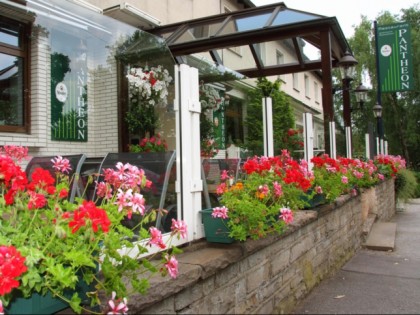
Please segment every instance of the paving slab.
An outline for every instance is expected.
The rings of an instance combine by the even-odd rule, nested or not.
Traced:
[[[298,304],[292,314],[420,314],[420,203],[420,198],[404,205],[404,211],[398,212],[390,221],[397,224],[394,250],[384,251],[373,250],[365,248],[361,249],[336,273],[325,279]]]
[[[388,253],[365,250],[360,250],[357,255],[351,258],[342,268],[342,270],[375,275],[380,275],[396,277],[401,277],[420,280],[420,259],[406,257]]]
[[[369,249],[373,250],[392,251],[394,250],[395,244],[396,228],[397,224],[394,222],[375,222],[372,227],[366,241],[363,245],[363,247]]]

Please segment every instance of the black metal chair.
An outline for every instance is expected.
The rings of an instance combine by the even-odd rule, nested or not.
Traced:
[[[201,173],[203,181],[203,191],[204,203],[206,208],[210,208],[215,207],[220,205],[218,197],[215,191],[216,187],[220,184],[220,179],[222,171],[224,170],[228,171],[229,175],[232,175],[235,183],[239,177],[240,173],[241,158],[237,158],[215,159],[210,158],[208,159],[202,159],[202,166]]]
[[[61,157],[68,159],[71,166],[71,169],[68,174],[71,181],[70,184],[70,188],[68,200],[73,203],[76,195],[81,197],[83,192],[79,184],[79,179],[81,168],[86,158],[86,154],[76,154],[74,155],[64,155]],[[58,156],[56,155],[54,156],[35,156],[31,159],[27,165],[25,170],[28,180],[31,181],[34,170],[39,167],[49,171],[51,175],[55,178],[55,172],[56,172],[53,168],[53,163],[51,160]]]
[[[146,176],[152,183],[152,187],[147,190],[143,189],[142,193],[145,199],[149,209],[156,209],[169,211],[166,215],[162,216],[160,210],[156,222],[156,227],[167,233],[170,226],[168,222],[169,218],[176,217],[176,193],[172,199],[168,195],[168,188],[170,184],[175,185],[175,167],[176,151],[168,151],[166,152],[129,153],[128,152],[118,153],[108,153],[104,158],[99,168],[99,173],[98,182],[103,181],[103,170],[108,168],[115,169],[116,164],[120,162],[124,164],[128,163],[144,170]],[[94,201],[97,197],[95,187],[94,194]],[[131,220],[131,224],[135,224],[135,220]]]

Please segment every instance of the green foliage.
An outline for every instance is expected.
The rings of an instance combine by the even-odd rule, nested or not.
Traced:
[[[249,95],[250,101],[247,110],[247,117],[245,123],[248,129],[248,135],[246,140],[245,138],[245,146],[248,150],[252,151],[254,155],[263,155],[263,130],[262,107],[262,99],[269,96],[272,98],[273,120],[273,125],[274,131],[273,137],[275,154],[280,154],[281,150],[285,149],[291,152],[295,149],[285,135],[287,135],[289,130],[295,128],[295,121],[293,111],[291,107],[290,101],[286,93],[280,91],[280,81],[273,82],[264,77],[257,79],[257,88],[249,91]]]
[[[397,173],[395,183],[395,188],[396,198],[406,203],[409,199],[416,197],[418,182],[414,173],[414,172],[409,169],[402,169]]]

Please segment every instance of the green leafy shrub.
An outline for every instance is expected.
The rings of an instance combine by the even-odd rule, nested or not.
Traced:
[[[406,202],[410,199],[416,197],[418,183],[414,172],[409,169],[402,169],[396,174],[395,187],[396,198],[401,201]]]

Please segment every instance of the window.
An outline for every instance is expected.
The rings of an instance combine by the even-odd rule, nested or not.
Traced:
[[[309,76],[305,74],[304,77],[305,90],[305,94],[306,98],[310,98],[310,91]]]
[[[292,74],[293,76],[293,87],[295,90],[299,90],[298,77],[298,73],[294,73]]]
[[[277,50],[276,51],[276,61],[277,65],[281,65],[284,64],[284,55],[281,51]],[[279,80],[283,80],[284,81],[283,75],[279,75],[278,78]]]
[[[28,60],[27,44],[24,39],[27,38],[28,26],[20,22],[2,17],[0,24],[0,131],[7,132],[28,132],[29,124],[29,112],[26,92],[29,90],[27,86],[28,70],[29,69]]]
[[[314,82],[314,96],[315,102],[319,104],[319,86],[317,82]]]

